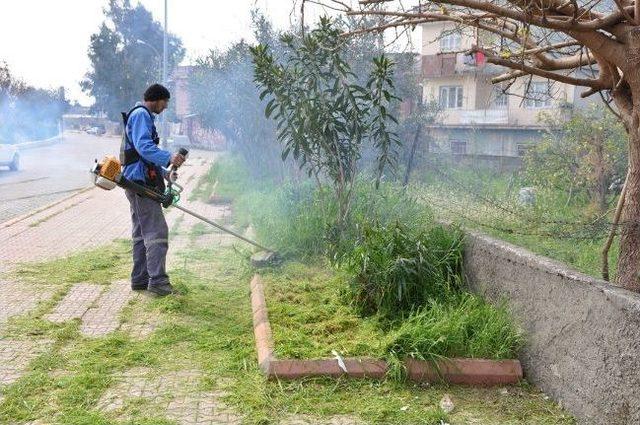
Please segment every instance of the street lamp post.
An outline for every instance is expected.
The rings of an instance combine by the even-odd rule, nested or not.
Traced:
[[[168,29],[167,27],[168,23],[167,4],[168,0],[164,0],[164,17],[163,40],[163,60],[162,77],[163,85],[167,86],[168,82],[167,81],[168,51]],[[161,115],[162,139],[163,147],[166,147],[167,132],[166,117],[166,112]]]
[[[167,86],[168,82],[168,41],[168,33],[167,29],[168,21],[167,6],[168,0],[164,0],[164,16],[163,39],[162,66],[162,73],[161,77],[163,86]],[[166,113],[162,113],[160,117],[161,139],[161,146],[166,148],[167,130]],[[157,49],[150,44],[138,38],[135,42],[149,46],[159,58],[160,55]]]
[[[168,55],[168,36],[167,27],[168,23],[167,10],[167,0],[164,0],[164,20],[163,43],[163,63],[162,76],[163,84],[167,84],[167,77]]]

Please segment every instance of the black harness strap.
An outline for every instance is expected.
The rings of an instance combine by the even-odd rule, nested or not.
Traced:
[[[128,112],[129,113],[121,112],[123,123],[123,135],[120,152],[120,161],[123,166],[129,165],[142,160],[146,165],[150,165],[140,156],[132,142],[129,139],[127,133],[127,125],[130,115],[136,110],[142,108],[152,117],[151,112],[143,105],[137,105]],[[159,143],[159,138],[154,124],[152,128],[152,137],[153,141],[157,146]]]
[[[128,137],[127,130],[127,124],[130,116],[136,109],[143,108],[148,113],[150,117],[153,117],[150,111],[143,105],[135,105],[128,113],[122,112],[123,126],[123,134],[120,151],[120,161],[123,166],[130,165],[142,160],[146,167],[146,175],[145,184],[161,191],[165,191],[165,185],[162,173],[155,165],[144,160],[135,148],[135,147]],[[154,124],[152,125],[152,141],[157,145],[161,142]]]

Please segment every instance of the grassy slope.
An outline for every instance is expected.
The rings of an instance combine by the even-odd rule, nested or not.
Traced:
[[[538,194],[537,205],[533,208],[523,208],[514,201],[517,193],[509,195],[506,178],[488,177],[484,174],[479,177],[472,173],[458,173],[456,182],[428,179],[413,185],[412,192],[422,202],[430,207],[439,219],[459,223],[468,228],[477,229],[483,232],[567,264],[581,272],[596,277],[601,278],[601,252],[608,230],[607,225],[593,227],[583,223],[593,222],[594,213],[579,199],[570,205],[566,205],[566,197],[560,193],[551,191]],[[609,267],[614,275],[617,259],[618,239],[610,249]]]

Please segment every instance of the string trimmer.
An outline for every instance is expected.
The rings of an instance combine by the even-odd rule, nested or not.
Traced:
[[[215,227],[220,230],[252,245],[264,251],[253,256],[254,262],[259,264],[272,263],[277,260],[277,255],[274,251],[223,226],[201,215],[178,204],[183,187],[176,183],[176,169],[173,165],[167,172],[168,180],[166,189],[164,193],[160,192],[127,179],[122,175],[122,167],[120,161],[113,156],[107,156],[101,161],[96,160],[91,172],[94,177],[94,183],[96,186],[106,190],[111,190],[118,186],[125,189],[129,189],[142,196],[150,199],[161,204],[165,208],[174,207],[202,221]],[[179,153],[186,157],[188,153],[187,149],[181,148]]]

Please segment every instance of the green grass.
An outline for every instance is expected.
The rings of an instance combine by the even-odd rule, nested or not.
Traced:
[[[250,190],[255,190],[261,186],[261,182],[256,182],[245,170],[244,164],[239,156],[230,155],[226,154],[221,156],[201,178],[196,187],[189,196],[189,200],[199,200],[207,202],[213,194],[222,200],[228,201]]]
[[[421,175],[421,180],[412,185],[411,192],[421,203],[430,207],[438,219],[461,224],[466,228],[475,229],[569,265],[577,270],[601,279],[601,254],[609,229],[606,222],[612,219],[611,211],[601,220],[584,199],[575,195],[571,202],[567,203],[567,195],[554,188],[538,191],[535,207],[523,207],[516,202],[518,189],[523,183],[515,176],[511,182],[508,176],[481,171],[469,171],[453,167],[447,170],[450,175],[445,176],[427,172]],[[618,238],[610,249],[609,267],[614,280],[618,251]],[[615,199],[611,199],[611,205],[615,206]]]
[[[335,350],[344,356],[383,356],[386,337],[375,317],[361,319],[353,308],[345,304],[341,296],[347,278],[344,274],[337,272],[328,264],[320,259],[310,265],[306,265],[296,262],[287,263],[280,269],[275,269],[261,274],[265,283],[270,320],[275,339],[275,355],[280,358],[312,358],[331,357],[331,351]]]
[[[326,418],[336,415],[350,415],[369,423],[390,424],[439,424],[441,420],[454,424],[480,423],[485,424],[573,424],[574,420],[535,390],[524,385],[509,387],[509,396],[496,389],[412,385],[391,380],[361,381],[312,379],[294,382],[267,382],[257,368],[247,284],[253,271],[248,268],[246,256],[230,248],[183,252],[190,260],[171,272],[172,280],[184,295],[130,304],[122,319],[133,321],[142,314],[158,314],[162,319],[160,327],[147,339],[137,340],[120,331],[98,339],[85,338],[78,332],[78,322],[45,325],[42,318],[53,306],[52,302],[43,303],[34,314],[7,323],[6,336],[36,341],[53,340],[47,351],[30,363],[26,374],[16,382],[2,389],[4,398],[0,404],[0,423],[24,422],[38,419],[57,424],[171,424],[156,405],[133,397],[120,409],[112,413],[97,411],[96,404],[104,392],[115,384],[117,375],[132,368],[148,368],[154,377],[176,370],[202,370],[203,377],[196,385],[203,390],[224,390],[228,394],[225,400],[249,424],[270,424],[290,416],[301,415],[312,418]],[[373,324],[362,323],[347,310],[332,310],[338,303],[335,293],[338,283],[323,263],[315,265],[316,278],[309,280],[307,266],[288,264],[282,271],[272,270],[266,277],[271,288],[268,302],[273,311],[272,320],[277,330],[276,317],[294,312],[297,297],[306,302],[318,297],[327,307],[320,306],[312,316],[306,316],[308,327],[297,338],[291,329],[291,347],[299,347],[298,341],[317,337],[322,325],[313,326],[313,320],[333,321],[339,340],[353,335],[353,342],[326,348],[357,354],[383,349]],[[100,249],[75,255],[66,260],[25,266],[19,272],[27,285],[37,285],[49,274],[60,291],[68,290],[71,281],[101,283],[121,277],[129,265],[128,256],[111,254],[109,266],[99,261],[106,250]],[[437,406],[444,393],[449,393],[456,404],[456,411],[447,415]],[[278,303],[289,303],[289,311],[278,312]],[[322,346],[311,347],[318,354],[327,352]],[[332,332],[320,332],[329,339]]]
[[[235,159],[214,167],[217,180],[237,189],[243,186],[243,193],[235,193],[234,211],[244,225],[253,224],[261,240],[274,247],[285,257],[303,259],[309,264],[319,263],[328,270],[323,275],[312,265],[307,270],[301,263],[293,268],[301,273],[297,278],[290,268],[286,269],[287,288],[274,287],[269,296],[275,303],[272,307],[279,340],[276,350],[284,357],[325,357],[338,348],[346,355],[375,355],[380,357],[387,353],[426,358],[441,356],[471,357],[483,353],[490,358],[515,357],[521,338],[514,326],[505,327],[503,336],[493,333],[489,336],[449,335],[437,320],[447,320],[446,314],[459,314],[470,320],[461,332],[482,334],[488,328],[480,329],[479,323],[499,317],[508,322],[508,314],[503,310],[493,310],[490,305],[467,301],[463,296],[462,259],[462,235],[456,228],[446,228],[435,224],[430,210],[392,184],[383,184],[380,190],[375,190],[370,182],[361,181],[356,184],[349,221],[338,229],[333,222],[337,208],[331,193],[319,189],[310,181],[300,184],[287,184],[267,191],[236,184],[239,176],[244,176],[243,164]],[[388,328],[399,326],[396,322],[433,305],[431,321],[423,320],[427,313],[421,311],[403,326],[404,335],[423,333],[424,338],[419,346],[400,336],[388,342]],[[345,273],[330,273],[331,266],[319,258],[323,256]],[[433,325],[435,333],[424,329],[429,324]],[[469,343],[466,350],[459,346]],[[498,339],[506,336],[504,343]]]
[[[528,249],[537,254],[551,258],[568,265],[581,272],[596,278],[602,279],[601,252],[607,238],[598,238],[583,240],[575,240],[563,238],[553,238],[546,236],[516,235],[484,228],[485,233]],[[609,259],[610,281],[615,280],[619,243],[620,239],[616,238],[609,251]]]
[[[310,179],[295,180],[275,183],[268,175],[256,180],[252,177],[241,157],[230,154],[220,158],[201,179],[190,198],[207,201],[214,195],[213,199],[233,204],[235,222],[238,227],[245,228],[252,225],[260,242],[277,250],[281,255],[291,258],[312,258],[318,255],[339,255],[350,248],[351,239],[356,236],[358,224],[364,220],[375,219],[386,224],[394,222],[410,222],[418,226],[426,225],[434,220],[431,211],[393,185],[383,183],[379,190],[373,190],[373,183],[364,178],[355,185],[353,200],[351,204],[349,222],[339,229],[336,225],[338,210],[333,193],[326,187],[320,188]],[[341,239],[346,245],[341,246]]]
[[[391,341],[387,346],[387,353],[400,358],[410,357],[425,360],[434,360],[440,358],[452,358],[459,357],[470,358],[509,359],[516,358],[519,350],[524,342],[523,334],[514,326],[508,313],[504,306],[497,308],[490,305],[481,298],[471,294],[460,294],[457,299],[446,304],[435,301],[411,314],[407,319],[399,323],[398,328],[391,331],[392,335]]]
[[[263,274],[271,324],[274,336],[276,358],[313,358],[332,357],[333,350],[346,357],[359,356],[393,359],[409,357],[428,360],[458,357],[501,359],[514,359],[523,342],[523,335],[513,324],[505,307],[496,308],[486,303],[479,297],[464,293],[450,295],[446,303],[434,301],[410,314],[403,320],[391,320],[379,314],[361,318],[357,308],[348,304],[350,299],[344,295],[350,276],[332,268],[321,260],[314,264],[288,263],[281,269],[272,270]]]
[[[35,264],[26,263],[21,265],[14,274],[16,278],[36,282],[45,282],[50,285],[56,285],[68,283],[89,282],[101,284],[107,284],[115,280],[124,278],[130,273],[131,242],[126,240],[117,240],[112,244],[76,255],[43,263]]]

